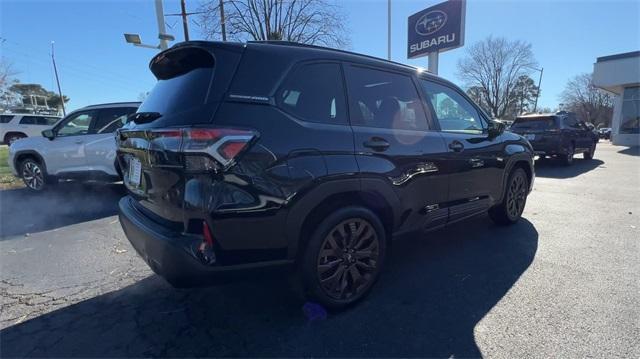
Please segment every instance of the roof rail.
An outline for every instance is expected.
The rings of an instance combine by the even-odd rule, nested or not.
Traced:
[[[267,44],[287,46],[302,47],[324,50],[332,51],[371,59],[385,62],[390,63],[414,70],[418,69],[425,72],[431,73],[426,69],[420,68],[406,64],[377,57],[375,56],[363,54],[345,50],[316,45],[296,42],[284,40],[257,40],[255,41],[247,41],[247,43]]]

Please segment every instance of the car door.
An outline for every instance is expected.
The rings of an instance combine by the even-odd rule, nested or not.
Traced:
[[[446,174],[443,170],[446,148],[441,134],[431,129],[423,101],[414,78],[411,73],[403,73],[345,63],[350,115],[350,122],[354,133],[356,157],[364,181],[369,177],[389,183],[399,198],[405,214],[403,229],[408,230],[438,226],[446,223],[448,209],[444,205],[447,199],[448,186]]]
[[[83,136],[84,145],[87,165],[87,169],[98,174],[105,174],[114,176],[118,174],[115,168],[116,152],[116,148],[115,131],[123,126],[127,121],[128,116],[136,111],[137,107],[113,107],[99,109],[96,121],[93,123],[89,134]]]
[[[445,161],[449,175],[449,184],[448,201],[451,206],[449,213],[449,221],[454,221],[470,216],[487,209],[500,198],[502,193],[503,161],[502,153],[503,148],[500,136],[493,138],[488,135],[488,121],[482,116],[480,112],[462,92],[453,86],[430,79],[421,78],[421,85],[427,98],[427,102],[433,116],[437,121],[448,150]]]
[[[48,173],[54,175],[69,174],[79,172],[83,172],[87,170],[87,166],[85,150],[85,141],[84,136],[88,134],[94,121],[97,119],[97,110],[87,110],[72,113],[58,124],[54,129],[55,137],[42,152],[44,157]]]

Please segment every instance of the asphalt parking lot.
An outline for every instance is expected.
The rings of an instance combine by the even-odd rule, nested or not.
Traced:
[[[97,186],[64,185],[47,194],[27,194],[24,189],[0,191],[0,353],[2,357],[24,356],[77,357],[100,356],[265,356],[524,357],[640,357],[640,152],[602,142],[593,161],[576,160],[571,168],[549,161],[536,164],[537,178],[522,221],[508,228],[495,227],[485,216],[449,228],[396,241],[386,271],[370,296],[357,307],[313,321],[303,313],[304,302],[291,290],[287,279],[278,278],[191,290],[175,290],[151,273],[129,245],[115,216],[117,199],[125,193],[119,185]]]

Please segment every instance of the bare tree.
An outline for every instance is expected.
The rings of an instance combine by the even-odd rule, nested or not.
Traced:
[[[592,80],[592,74],[586,73],[575,76],[569,81],[559,98],[563,101],[563,108],[577,113],[579,118],[593,123],[597,125],[600,124],[610,126],[613,106],[613,97],[608,93],[595,87]]]
[[[346,20],[338,5],[328,0],[223,0],[224,15],[227,38],[236,41],[259,40],[281,40],[340,48],[346,48],[348,44],[345,27]],[[221,39],[220,0],[206,0],[201,7],[201,25],[206,37],[210,39]]]
[[[12,64],[4,58],[0,58],[0,89],[4,89],[9,86],[13,82],[13,78],[18,72],[14,70]]]
[[[481,96],[483,103],[491,116],[497,118],[502,118],[515,106],[519,98],[514,91],[518,91],[518,81],[521,77],[530,74],[537,64],[531,49],[531,44],[521,41],[512,41],[502,38],[495,38],[490,36],[484,40],[474,44],[467,49],[466,56],[458,62],[458,76],[470,87]]]

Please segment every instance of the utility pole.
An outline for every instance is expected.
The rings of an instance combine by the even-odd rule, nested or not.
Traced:
[[[181,0],[181,13],[183,24],[184,37],[185,41],[189,41],[188,23],[186,9],[185,0]]]
[[[388,60],[391,61],[391,0],[388,0],[388,35]]]
[[[57,85],[58,91],[59,97],[60,95],[60,100],[63,112],[63,116],[66,116],[66,112],[64,102],[64,98],[61,90],[57,69],[54,54],[54,41],[51,41],[51,54]]]
[[[226,27],[225,23],[224,4],[224,0],[219,0],[220,16],[221,27],[222,37],[222,41],[226,41]]]

